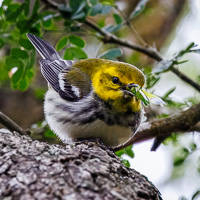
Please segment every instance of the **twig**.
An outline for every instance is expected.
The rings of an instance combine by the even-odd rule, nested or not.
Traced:
[[[192,131],[200,132],[200,122],[198,122],[195,126],[191,128],[191,132]]]
[[[0,123],[10,130],[10,131],[14,132],[12,131],[15,131],[23,135],[26,135],[27,133],[28,132],[24,130],[17,124],[11,119],[6,115],[4,113],[0,112]]]
[[[134,26],[131,22],[129,17],[126,17],[122,11],[120,10],[118,6],[115,7],[117,8],[115,8],[117,12],[121,15],[124,21],[123,25],[127,25],[132,32],[135,36],[138,41],[144,46],[147,47],[148,45],[147,43],[140,35],[136,30]]]
[[[104,43],[111,43],[120,45],[131,49],[134,50],[138,51],[145,54],[154,59],[158,61],[162,61],[162,57],[161,56],[155,49],[150,47],[146,48],[140,45],[133,44],[121,39],[110,33],[105,31],[98,27],[95,23],[91,22],[91,20],[87,19],[86,20],[84,23],[99,33],[103,36],[101,39]]]
[[[196,104],[188,109],[188,110],[180,112],[179,114],[166,118],[153,121],[143,128],[141,126],[141,130],[139,130],[133,138],[132,138],[126,143],[122,145],[115,148],[114,150],[118,150],[126,147],[132,144],[138,143],[155,137],[159,137],[161,136],[165,137],[169,136],[172,132],[176,132],[181,133],[179,132],[193,131],[198,130],[199,126],[200,125],[196,125],[200,120],[200,104]]]
[[[177,69],[173,67],[171,67],[171,71],[184,81],[188,83],[189,84],[198,91],[200,92],[200,85],[194,81],[184,74]]]

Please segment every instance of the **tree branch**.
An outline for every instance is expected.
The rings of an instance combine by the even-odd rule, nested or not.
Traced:
[[[193,127],[192,127],[190,131],[195,131],[200,132],[200,122],[199,122]]]
[[[188,109],[188,110],[180,112],[179,114],[162,119],[157,120],[153,121],[150,123],[145,123],[145,124],[136,134],[136,135],[123,145],[119,146],[114,149],[115,151],[118,150],[122,149],[130,145],[144,141],[156,137],[167,137],[173,132],[179,132],[194,131],[200,129],[199,125],[200,124],[196,125],[200,120],[200,104],[196,104]]]
[[[131,49],[134,50],[138,51],[158,61],[162,61],[162,57],[161,56],[154,48],[148,47],[144,47],[140,45],[133,44],[121,39],[110,33],[105,31],[100,28],[95,24],[88,19],[85,20],[87,21],[83,22],[90,27],[95,30],[103,36],[101,39],[104,43],[109,43],[118,44],[118,45],[126,47]]]
[[[0,123],[6,127],[8,129],[13,132],[14,131],[18,132],[23,135],[27,134],[27,131],[24,130],[17,124],[11,119],[3,113],[1,111],[0,114]]]

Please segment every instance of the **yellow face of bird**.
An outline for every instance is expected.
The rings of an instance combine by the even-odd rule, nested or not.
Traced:
[[[143,87],[145,80],[143,73],[137,68],[129,64],[120,62],[101,59],[86,59],[88,60],[80,61],[82,65],[76,65],[84,71],[90,76],[94,92],[95,92],[97,96],[105,102],[108,102],[112,107],[112,108],[118,112],[129,112],[127,111],[138,112],[141,108],[141,101],[139,100],[128,92],[127,88],[136,87]]]

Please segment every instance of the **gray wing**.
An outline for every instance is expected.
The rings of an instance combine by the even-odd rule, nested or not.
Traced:
[[[53,88],[59,93],[59,92],[61,89],[59,83],[59,74],[62,70],[66,68],[70,68],[72,64],[72,62],[68,64],[65,64],[67,63],[61,60],[58,60],[50,61],[46,59],[42,59],[41,61],[40,59],[41,72],[44,77]]]
[[[30,33],[28,33],[27,36],[30,41],[41,56],[44,59],[48,59],[46,60],[52,61],[61,59],[59,55],[53,47],[49,43],[34,35]]]
[[[32,34],[28,33],[27,36],[33,45],[42,57],[44,59],[40,60],[41,72],[44,77],[54,90],[59,93],[61,97],[69,101],[74,101],[78,100],[78,96],[76,95],[72,89],[71,85],[69,85],[66,80],[65,87],[64,89],[60,87],[59,76],[59,75],[63,70],[67,70],[70,69],[73,64],[73,62],[69,60],[65,60],[61,59],[59,55],[56,51],[50,44],[38,37]]]

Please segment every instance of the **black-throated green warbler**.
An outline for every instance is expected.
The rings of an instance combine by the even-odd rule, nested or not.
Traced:
[[[39,61],[41,66],[41,71],[44,77],[48,81],[49,88],[45,96],[44,109],[46,119],[51,129],[64,141],[80,138],[101,138],[104,143],[110,146],[117,146],[126,142],[133,136],[141,122],[142,110],[142,103],[149,104],[148,94],[141,89],[145,82],[145,78],[142,72],[134,66],[126,63],[115,61],[100,59],[87,59],[75,62],[62,59],[51,45],[39,38],[31,34],[26,34],[43,59]]]

